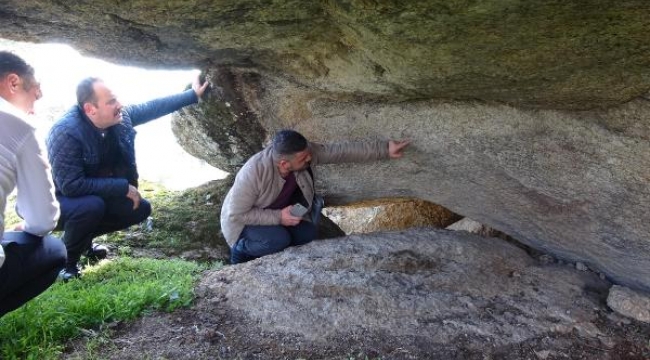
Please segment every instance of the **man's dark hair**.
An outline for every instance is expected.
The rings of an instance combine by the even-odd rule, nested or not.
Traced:
[[[95,82],[101,81],[101,79],[94,77],[89,77],[84,79],[78,84],[76,92],[77,98],[77,104],[82,108],[85,103],[91,103],[97,106],[97,98],[93,86]]]
[[[272,144],[274,157],[278,159],[282,157],[289,157],[297,153],[305,150],[308,146],[308,142],[304,136],[296,131],[292,130],[281,130],[274,136]]]
[[[30,80],[34,80],[34,71],[33,67],[26,63],[23,59],[9,51],[0,51],[0,79],[4,79],[8,75],[13,73],[19,76]]]

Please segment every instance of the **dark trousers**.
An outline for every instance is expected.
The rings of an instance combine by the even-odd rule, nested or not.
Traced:
[[[5,254],[5,260],[0,269],[0,317],[7,313],[16,309],[48,288],[56,279],[60,270],[64,267],[66,260],[66,249],[61,240],[52,236],[39,237],[25,232],[6,232],[2,244]]]
[[[126,197],[105,199],[99,196],[89,195],[88,196],[74,197],[57,196],[61,210],[61,215],[57,229],[64,230],[63,241],[67,249],[67,267],[76,266],[82,254],[92,248],[92,240],[98,236],[127,228],[144,220],[151,214],[151,204],[143,198],[138,208],[134,211],[132,201]]]
[[[312,222],[302,221],[297,226],[268,225],[248,225],[244,227],[239,239],[235,245],[231,250],[231,263],[233,264],[245,262],[260,257],[278,252],[290,246],[302,245],[310,242],[316,238],[317,234],[317,228]]]

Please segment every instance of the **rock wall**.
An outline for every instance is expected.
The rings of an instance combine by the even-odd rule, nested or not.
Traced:
[[[617,104],[644,93],[649,89],[650,59],[648,12],[650,5],[646,0],[558,2],[535,0],[449,2],[445,0],[389,1],[358,0],[310,1],[286,0],[173,0],[162,2],[155,0],[122,1],[84,0],[71,2],[38,0],[4,0],[0,6],[0,36],[16,40],[69,42],[89,54],[122,63],[159,67],[217,65],[245,66],[284,76],[307,86],[335,93],[360,94],[377,99],[422,99],[427,98],[480,99],[538,106],[584,108]]]
[[[240,98],[248,97],[249,108],[265,129],[263,137],[267,137],[277,129],[289,127],[299,130],[311,140],[321,142],[378,138],[383,139],[408,138],[413,142],[404,159],[366,164],[328,165],[316,167],[317,186],[331,206],[364,200],[399,196],[417,198],[432,202],[506,233],[532,247],[570,261],[579,261],[610,276],[613,280],[635,288],[650,289],[650,226],[646,221],[646,214],[650,213],[650,101],[642,97],[608,109],[576,110],[531,109],[481,102],[446,102],[435,100],[392,103],[371,102],[349,97],[334,99],[331,95],[268,77],[236,85],[242,90]],[[221,118],[201,119],[183,117],[182,123],[201,122],[232,134],[230,129],[221,125],[221,121],[230,121],[235,114]],[[197,154],[213,165],[235,171],[233,164],[220,162],[217,157]],[[215,95],[212,101],[217,104],[232,101]],[[241,140],[231,137],[233,144],[243,143],[251,137],[247,134]],[[244,159],[252,155],[252,151],[238,157]],[[213,106],[209,100],[204,106]]]

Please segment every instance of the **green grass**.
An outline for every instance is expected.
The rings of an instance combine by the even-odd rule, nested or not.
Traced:
[[[171,311],[177,308],[189,306],[194,298],[193,289],[199,275],[206,267],[193,262],[178,260],[166,260],[122,258],[112,261],[104,261],[94,266],[86,268],[83,278],[66,283],[58,282],[45,292],[19,309],[0,318],[0,359],[55,359],[62,353],[66,342],[82,334],[82,329],[97,329],[102,325],[110,322],[131,320],[145,312],[154,310]]]
[[[5,231],[11,230],[22,221],[15,211],[16,195],[15,193],[7,198],[7,202],[4,216],[5,216],[4,220],[5,226]]]
[[[153,204],[153,229],[143,229],[139,225],[104,236],[97,241],[113,244],[118,258],[112,261],[105,261],[85,269],[82,280],[55,284],[42,294],[19,309],[0,318],[0,359],[57,359],[70,341],[85,334],[95,334],[84,340],[89,354],[95,353],[110,334],[110,323],[129,321],[148,311],[171,311],[179,307],[188,307],[194,298],[193,289],[201,271],[220,266],[177,260],[156,260],[145,258],[130,258],[136,248],[157,249],[169,255],[174,255],[190,249],[225,243],[221,237],[218,216],[221,198],[229,186],[228,182],[215,182],[183,191],[171,191],[157,184],[143,181],[140,187],[141,194]],[[5,228],[9,230],[22,221],[14,212],[15,198],[14,194],[8,200],[5,216]]]

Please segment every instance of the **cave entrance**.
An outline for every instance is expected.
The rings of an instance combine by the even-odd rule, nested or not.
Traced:
[[[169,70],[156,70],[118,65],[97,59],[83,56],[70,46],[61,44],[35,44],[0,39],[0,49],[13,52],[25,59],[35,70],[36,77],[40,81],[43,96],[35,105],[34,124],[37,128],[37,137],[44,139],[51,125],[63,115],[76,101],[76,87],[81,79],[91,76],[102,78],[116,95],[123,105],[136,104],[182,91],[199,71],[195,69]],[[171,130],[171,116],[167,116],[137,127],[136,155],[141,179],[162,184],[168,188],[178,190],[199,185],[211,180],[224,178],[228,174],[194,157],[181,148]]]

